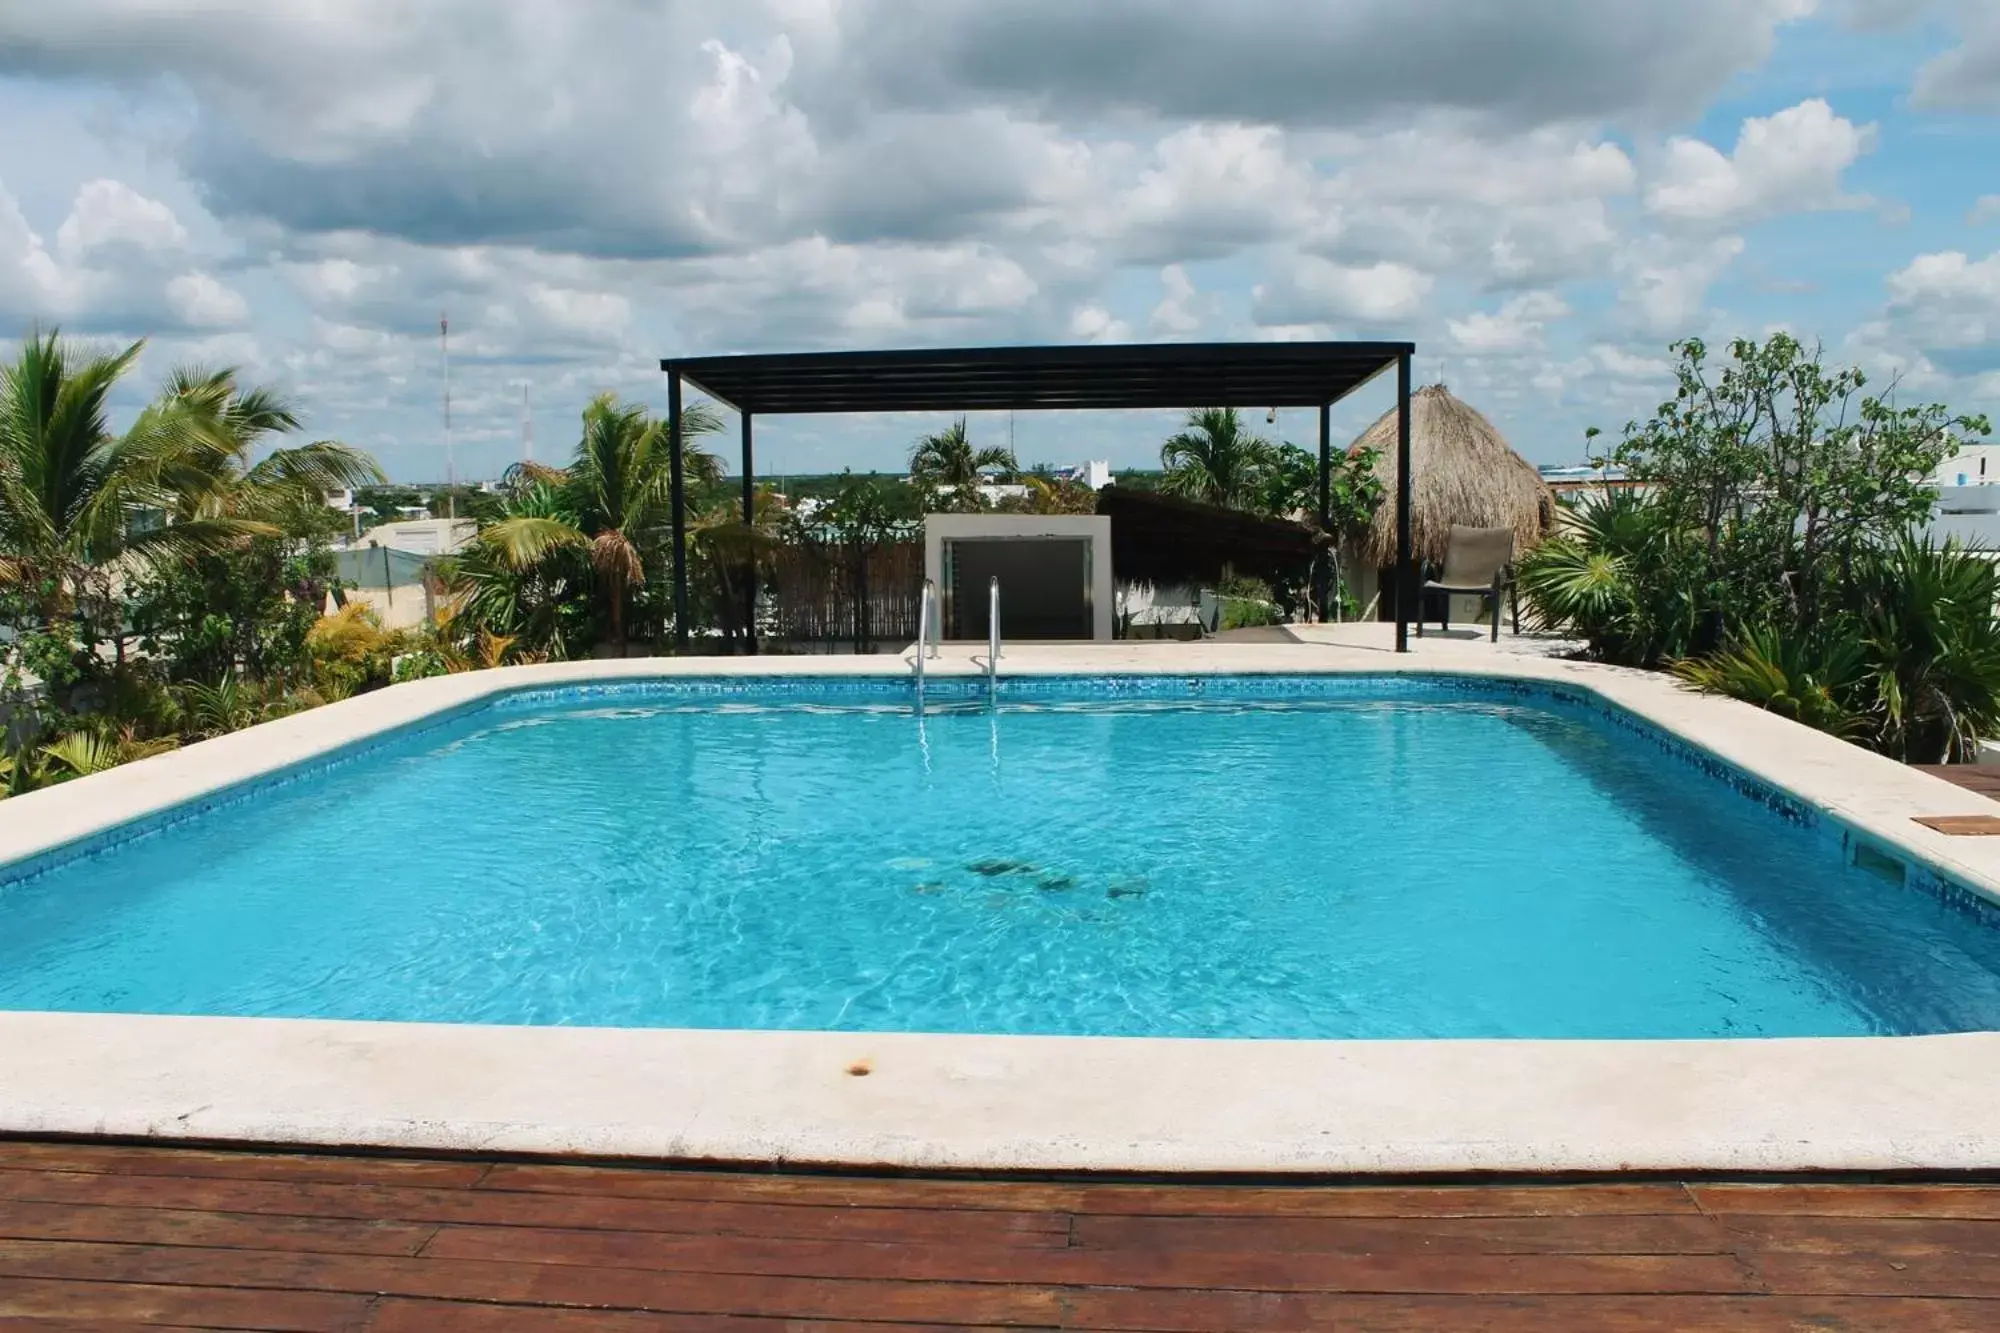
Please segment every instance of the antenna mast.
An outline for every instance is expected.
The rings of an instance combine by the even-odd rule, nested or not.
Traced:
[[[441,312],[440,321],[440,333],[444,380],[443,401],[445,442],[447,454],[447,519],[455,519],[455,459],[452,433],[450,367],[447,317]]]
[[[522,385],[522,428],[523,462],[531,462],[533,441],[531,408],[529,402],[529,385],[524,381]]]

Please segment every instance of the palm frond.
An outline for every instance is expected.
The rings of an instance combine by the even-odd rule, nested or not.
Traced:
[[[550,554],[558,549],[586,547],[590,541],[583,532],[565,519],[549,516],[519,515],[498,520],[481,531],[477,540],[489,555],[505,568],[516,571],[526,570],[540,563]]]

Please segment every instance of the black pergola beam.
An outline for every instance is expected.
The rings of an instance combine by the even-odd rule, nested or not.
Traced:
[[[1329,407],[1391,367],[1397,367],[1400,419],[1398,509],[1397,646],[1407,650],[1405,588],[1408,583],[1408,463],[1409,363],[1415,345],[1405,342],[1293,342],[999,347],[759,354],[665,359],[676,461],[673,478],[675,642],[684,650],[688,644],[683,482],[678,463],[682,387],[691,387],[742,416],[744,514],[754,521],[752,415],[900,412],[1053,411],[1311,407],[1320,411],[1320,516],[1326,521],[1331,462]]]
[[[1222,406],[1255,407],[1313,407],[1338,400],[1394,363],[1412,344],[1307,342],[918,349],[663,359],[662,370],[677,369],[686,382],[727,406],[755,413],[815,414],[866,411],[1098,410]]]

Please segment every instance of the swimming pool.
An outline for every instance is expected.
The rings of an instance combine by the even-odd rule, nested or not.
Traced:
[[[2000,1028],[2000,938],[1982,909],[1850,866],[1819,818],[1602,707],[1556,690],[1473,680],[1295,677],[1015,680],[992,712],[970,682],[938,682],[920,720],[906,680],[680,680],[509,695],[79,854],[21,868],[0,889],[0,1008],[481,1023],[1219,1037],[1688,1037],[1895,1035]]]

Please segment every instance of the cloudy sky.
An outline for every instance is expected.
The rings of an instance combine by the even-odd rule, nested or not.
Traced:
[[[592,0],[0,0],[0,340],[40,323],[98,341],[147,336],[146,383],[183,359],[238,365],[302,399],[314,431],[368,448],[403,479],[444,475],[438,315],[450,312],[458,473],[490,476],[521,453],[524,394],[540,458],[566,454],[582,402],[601,388],[662,403],[658,358],[675,353],[1031,341],[1389,337],[1417,342],[1419,380],[1442,377],[1539,462],[1577,459],[1585,425],[1616,426],[1663,395],[1669,341],[1790,329],[1924,397],[2000,416],[2000,0]],[[923,418],[769,420],[759,426],[760,457],[774,472],[897,466]],[[1022,460],[1154,459],[1160,418],[1088,415],[1013,422]],[[1389,404],[1379,384],[1337,412],[1347,435]],[[974,421],[985,442],[1005,442],[1006,417]],[[1281,432],[1307,440],[1307,414],[1285,413]]]

